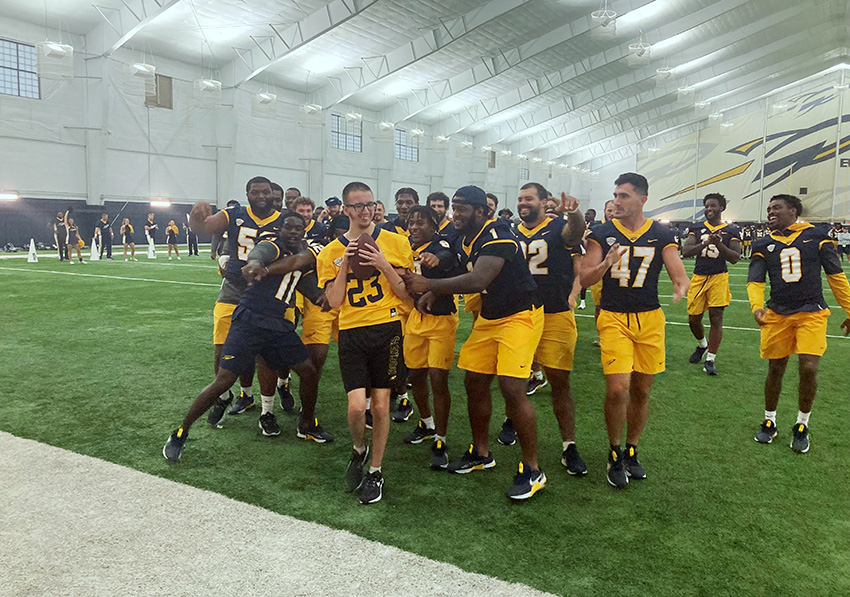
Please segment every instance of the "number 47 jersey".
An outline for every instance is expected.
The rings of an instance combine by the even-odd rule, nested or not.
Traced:
[[[619,243],[621,249],[628,249],[625,253],[603,276],[601,308],[608,311],[630,313],[651,311],[660,308],[658,296],[658,281],[663,262],[662,252],[668,246],[678,246],[678,240],[673,232],[665,226],[648,218],[637,231],[630,231],[615,219],[594,228],[587,238],[588,242],[594,242],[601,247],[603,260],[613,244]]]

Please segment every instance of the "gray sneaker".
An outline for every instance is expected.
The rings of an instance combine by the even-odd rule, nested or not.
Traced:
[[[772,443],[774,437],[776,436],[777,432],[776,424],[772,421],[766,418],[761,425],[760,429],[755,436],[754,440],[759,443],[766,444]]]
[[[810,447],[808,436],[809,432],[807,426],[801,423],[796,423],[793,429],[793,438],[790,447],[795,453],[802,454],[808,452]]]
[[[352,450],[352,454],[346,470],[346,478],[349,492],[354,492],[361,488],[364,479],[363,470],[365,465],[368,460],[370,453],[368,445],[362,454],[358,454],[356,450]]]

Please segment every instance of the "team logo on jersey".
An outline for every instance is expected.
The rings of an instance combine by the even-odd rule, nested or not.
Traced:
[[[441,246],[448,249],[449,247],[450,249],[450,244],[445,240],[440,240],[439,242],[440,246]]]
[[[343,259],[342,257],[339,257],[333,261],[334,265],[338,267],[342,267],[341,266]]]
[[[391,317],[395,317],[397,316],[397,312],[396,308],[391,308],[390,311],[390,315]]]
[[[775,248],[775,244],[771,244],[767,246],[767,248],[769,252],[773,252]]]
[[[610,236],[606,238],[606,243],[610,245],[616,244],[617,240],[615,237],[610,237]]]
[[[242,218],[237,218],[236,220],[236,224],[239,226],[243,225],[244,221]]]

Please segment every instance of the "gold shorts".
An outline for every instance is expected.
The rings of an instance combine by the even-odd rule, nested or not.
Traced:
[[[214,345],[223,345],[225,341],[230,328],[231,318],[234,311],[237,305],[226,303],[216,302],[214,306],[213,317],[214,315],[213,341]]]
[[[564,312],[545,314],[543,331],[536,355],[536,361],[542,366],[564,371],[572,371],[577,336],[577,331],[574,314],[571,310]]]
[[[657,374],[665,370],[665,317],[661,308],[651,311],[635,313],[623,313],[601,310],[596,323],[600,335],[601,357],[604,375],[635,372],[647,374]]]
[[[478,292],[464,295],[464,312],[477,314],[480,313],[481,307],[481,296]]]
[[[689,315],[698,315],[703,313],[710,307],[726,307],[730,304],[732,296],[730,289],[728,272],[711,275],[702,275],[694,274],[691,279],[687,297],[687,309]]]
[[[590,288],[593,301],[595,306],[598,307],[601,303],[602,281],[601,279],[597,283],[593,284]]]
[[[780,315],[769,309],[765,309],[765,323],[761,328],[760,356],[764,359],[781,359],[794,354],[804,354],[820,356],[824,354],[827,344],[826,335],[828,317],[830,313],[830,309],[825,309],[815,312],[801,312],[788,315]]]
[[[321,308],[305,300],[302,324],[302,341],[304,345],[319,344],[329,345],[332,332],[334,339],[338,339],[338,333],[339,309],[333,309],[327,312],[323,312]]]
[[[478,373],[527,379],[530,374],[530,368],[543,331],[544,315],[542,307],[538,307],[499,319],[491,320],[480,317],[476,319],[469,337],[461,349],[457,368]]]
[[[454,361],[455,342],[456,332],[458,325],[458,314],[442,316],[424,315],[415,310],[410,314],[408,319],[403,342],[405,363],[408,369],[417,369],[432,368],[446,370],[450,370]]]

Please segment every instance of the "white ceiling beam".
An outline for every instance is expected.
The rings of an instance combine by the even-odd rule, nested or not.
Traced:
[[[528,0],[491,0],[485,4],[453,19],[442,21],[440,26],[423,31],[421,36],[381,56],[363,57],[359,65],[346,67],[349,77],[341,79],[342,83],[336,86],[326,85],[318,90],[318,103],[328,108],[346,100],[394,74],[439,51],[443,48],[481,26],[530,1]],[[432,82],[431,91],[438,98],[451,94],[451,85],[447,80]]]
[[[102,56],[106,57],[111,55],[128,42],[155,19],[184,0],[123,0],[120,8],[102,6],[95,4],[93,6],[103,18],[107,27],[103,27]]]
[[[371,7],[379,0],[332,0],[327,5],[309,14],[299,21],[282,26],[269,24],[270,34],[266,36],[251,36],[254,46],[247,48],[233,48],[237,55],[238,61],[234,61],[235,66],[243,66],[234,79],[238,82],[233,86],[238,87],[256,77],[282,60],[293,51],[315,40]]]

